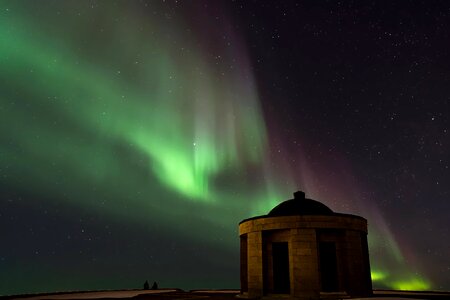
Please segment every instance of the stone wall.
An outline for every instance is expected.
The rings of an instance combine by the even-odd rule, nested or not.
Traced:
[[[318,256],[316,234],[316,230],[312,228],[298,228],[294,229],[291,229],[292,239],[291,245],[290,260],[292,262],[293,276],[291,279],[293,289],[292,290],[291,295],[295,296],[302,299],[316,299],[319,297],[320,289],[320,285],[318,264]]]
[[[241,235],[249,232],[282,229],[305,228],[313,228],[346,229],[360,231],[367,233],[367,222],[364,218],[352,215],[340,214],[335,214],[331,216],[318,216],[314,215],[298,216],[261,217],[245,220],[239,224],[239,234]]]
[[[290,295],[298,299],[319,299],[321,295],[321,278],[319,266],[320,262],[318,251],[319,241],[332,242],[336,244],[337,274],[339,291],[344,292],[351,296],[371,296],[370,266],[368,261],[367,244],[367,221],[363,218],[357,216],[341,214],[336,214],[331,216],[318,216],[314,215],[300,216],[264,217],[245,220],[239,226],[240,237],[246,237],[246,243],[241,242],[241,247],[247,247],[246,251],[241,248],[242,264],[247,260],[247,269],[241,264],[241,287],[249,292],[244,295],[250,298],[256,298],[271,294],[273,290],[273,279],[271,246],[273,242],[288,242],[290,286]]]

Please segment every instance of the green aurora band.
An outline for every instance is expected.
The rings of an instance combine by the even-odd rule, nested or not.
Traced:
[[[193,222],[192,228],[202,229],[205,222],[224,229],[224,238],[216,242],[231,249],[235,238],[235,221],[256,214],[263,214],[289,195],[284,194],[297,188],[290,178],[287,183],[270,166],[268,155],[268,140],[255,83],[244,51],[233,45],[216,56],[211,56],[195,32],[187,31],[182,20],[169,20],[162,14],[149,19],[136,8],[125,14],[126,7],[107,6],[102,10],[89,10],[90,2],[52,2],[45,8],[29,2],[5,1],[0,14],[0,66],[1,70],[0,129],[0,167],[9,170],[9,176],[3,180],[9,185],[41,194],[53,194],[68,205],[88,207],[133,223],[146,223],[150,210],[156,220],[163,222],[163,218],[177,219],[186,210],[200,212],[192,218],[203,221]],[[384,230],[371,227],[370,244],[376,254],[372,258],[372,277],[374,285],[400,289],[427,290],[432,284],[420,275],[412,276],[393,237],[384,238]],[[247,168],[259,168],[262,175],[256,184],[247,179]],[[174,201],[156,201],[158,191],[173,194]],[[231,187],[219,184],[221,177],[233,178]],[[205,240],[204,236],[193,229],[191,238]],[[212,212],[206,217],[202,212],[207,208]],[[121,18],[125,15],[134,15],[133,19]],[[392,269],[391,262],[402,268]],[[236,37],[232,45],[241,44]]]

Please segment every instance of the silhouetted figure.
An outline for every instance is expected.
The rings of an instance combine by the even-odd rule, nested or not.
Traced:
[[[154,290],[158,289],[158,285],[157,282],[154,282],[151,289]]]
[[[147,279],[144,284],[144,290],[148,290],[149,288],[149,284]]]

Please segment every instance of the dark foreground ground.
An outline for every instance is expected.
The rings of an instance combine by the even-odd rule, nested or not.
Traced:
[[[151,299],[154,300],[176,300],[203,299],[220,300],[231,299],[236,300],[236,295],[240,292],[237,290],[208,290],[188,291],[184,291],[180,289],[159,289],[157,290],[132,290],[110,291],[97,291],[53,293],[41,294],[18,295],[6,296],[0,296],[0,300],[9,300],[13,299],[26,300],[86,300],[90,299],[101,300],[105,300],[109,299],[116,300],[124,299],[137,300]]]
[[[152,300],[175,300],[175,299],[179,300],[184,299],[188,300],[192,299],[193,300],[199,299],[222,300],[237,300],[236,296],[240,291],[226,291],[228,292],[219,291],[215,292],[211,291],[196,291],[190,292],[176,291],[178,292],[173,292],[162,294],[156,295],[158,294],[153,294],[139,295],[133,299],[139,300],[143,300],[147,299]]]
[[[140,300],[198,300],[237,300],[238,290],[203,290],[185,291],[178,289],[162,289],[160,290],[137,290],[115,291],[72,292],[68,293],[37,294],[31,295],[0,296],[0,300],[18,299],[23,300],[84,300],[88,299],[103,300],[117,300],[121,299]],[[450,292],[424,292],[402,291],[376,290],[372,298],[360,298],[358,299],[381,300],[421,299],[440,300],[450,300]]]

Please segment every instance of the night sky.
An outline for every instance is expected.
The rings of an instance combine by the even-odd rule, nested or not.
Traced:
[[[303,190],[309,198],[319,200],[337,212],[359,214],[368,219],[371,268],[374,288],[425,290],[450,290],[450,169],[450,2],[444,1],[290,1],[38,1],[0,1],[0,295],[48,291],[141,288],[146,279],[162,287],[199,288],[239,288],[239,243],[237,225],[242,219],[267,213],[274,205],[291,198],[294,191]]]

